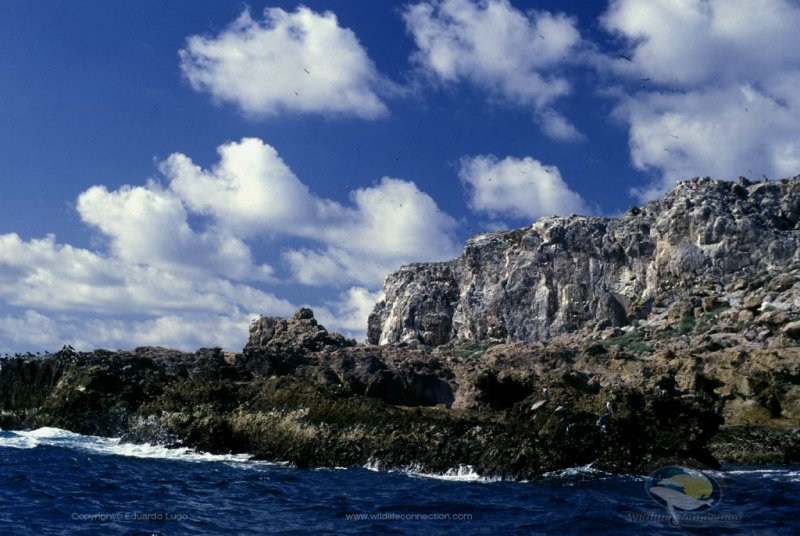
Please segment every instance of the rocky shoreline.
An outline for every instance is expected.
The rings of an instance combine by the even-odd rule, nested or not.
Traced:
[[[236,355],[212,348],[186,353],[160,348],[141,348],[126,352],[76,352],[68,348],[49,356],[5,359],[0,370],[0,429],[18,429],[54,426],[85,434],[122,437],[129,441],[188,446],[215,453],[248,453],[259,459],[287,461],[298,467],[368,465],[385,469],[414,466],[425,472],[440,473],[461,465],[472,465],[479,474],[518,479],[531,478],[548,471],[589,464],[598,469],[620,473],[642,473],[665,462],[699,463],[713,468],[721,463],[791,463],[800,461],[800,396],[800,347],[790,346],[743,352],[734,348],[700,350],[685,358],[668,349],[657,350],[645,358],[610,339],[577,347],[559,341],[505,344],[455,343],[433,348],[357,345],[318,326],[309,309],[301,309],[292,319],[262,318],[253,328],[250,345]],[[686,345],[698,343],[687,334]]]
[[[18,429],[54,426],[85,434],[122,437],[129,441],[187,446],[215,453],[248,453],[259,459],[290,462],[298,467],[367,465],[382,468],[412,467],[436,474],[467,464],[483,475],[525,480],[553,470],[585,465],[615,473],[644,473],[665,463],[720,464],[784,464],[800,462],[800,176],[782,181],[729,183],[707,179],[687,180],[661,200],[630,210],[622,218],[548,217],[524,229],[479,235],[468,241],[464,254],[451,262],[408,265],[387,278],[383,296],[369,320],[367,344],[358,344],[319,325],[310,309],[300,309],[292,318],[260,317],[251,325],[249,341],[240,354],[205,348],[193,353],[150,347],[126,351],[77,352],[68,347],[44,357],[28,355],[0,360],[0,429]]]

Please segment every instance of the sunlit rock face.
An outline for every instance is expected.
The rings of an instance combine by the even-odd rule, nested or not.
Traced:
[[[434,346],[453,340],[537,341],[569,333],[581,334],[634,324],[656,328],[676,316],[691,319],[709,309],[725,307],[731,311],[719,321],[740,322],[749,312],[756,316],[766,310],[786,312],[785,319],[791,322],[800,307],[800,288],[797,284],[800,235],[800,176],[789,179],[753,183],[741,178],[737,183],[701,178],[680,182],[671,193],[640,208],[633,207],[619,218],[573,216],[543,218],[530,226],[511,231],[480,234],[467,241],[463,254],[450,262],[408,265],[387,277],[384,287],[385,298],[376,305],[368,324],[368,341],[374,344],[413,342]],[[777,277],[781,282],[770,287],[769,282]]]
[[[312,310],[308,308],[299,308],[290,319],[285,319],[281,317],[261,316],[253,320],[249,329],[249,338],[244,350],[250,352],[264,350],[279,351],[283,350],[302,351],[312,351],[327,348],[337,348],[355,345],[355,341],[350,340],[337,333],[330,333],[321,325],[317,321]]]

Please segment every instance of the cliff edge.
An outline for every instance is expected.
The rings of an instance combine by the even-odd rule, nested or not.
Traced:
[[[287,461],[299,467],[356,465],[443,473],[467,464],[481,474],[528,480],[548,471],[584,465],[617,473],[644,474],[664,465],[783,464],[800,462],[800,264],[798,257],[800,177],[777,182],[732,184],[703,178],[684,182],[666,197],[617,218],[549,217],[521,230],[480,235],[468,241],[463,256],[450,262],[408,265],[386,279],[385,297],[370,318],[369,333],[372,345],[359,344],[326,330],[305,307],[287,319],[262,315],[251,323],[248,343],[239,354],[214,348],[188,353],[153,346],[124,351],[77,352],[69,347],[44,357],[27,354],[0,360],[0,430],[55,426],[81,433],[218,452],[248,453],[259,459]]]
[[[619,218],[571,216],[542,218],[524,229],[480,234],[468,240],[461,256],[449,262],[414,264],[403,267],[385,280],[383,300],[377,304],[368,321],[368,341],[373,344],[416,343],[434,347],[452,341],[535,342],[569,334],[582,339],[611,328],[638,327],[647,332],[663,330],[675,321],[689,322],[711,311],[727,310],[716,320],[736,333],[747,332],[754,317],[764,313],[777,313],[767,327],[776,333],[798,319],[800,288],[797,284],[800,255],[800,175],[789,179],[754,183],[742,178],[738,183],[701,178],[684,181],[662,199],[629,210]]]

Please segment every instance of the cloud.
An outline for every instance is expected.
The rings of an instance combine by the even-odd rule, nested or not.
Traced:
[[[600,20],[604,28],[622,38],[630,48],[629,56],[633,61],[618,59],[617,63],[620,67],[630,63],[635,72],[656,81],[681,87],[724,82],[739,82],[762,79],[787,69],[796,69],[800,58],[800,48],[794,46],[800,19],[800,7],[797,3],[784,0],[659,0],[644,2],[637,0],[612,0],[607,11]]]
[[[795,90],[800,79],[800,49],[795,45],[797,28],[800,24],[800,5],[782,0],[688,0],[684,2],[613,0],[601,20],[604,27],[622,39],[631,62],[622,58],[606,58],[601,64],[627,77],[648,79],[644,89],[622,98],[615,115],[629,124],[629,141],[633,166],[657,175],[657,181],[633,191],[643,201],[661,195],[677,181],[688,177],[710,175],[731,180],[739,175],[778,178],[796,174],[800,169],[800,125],[795,119],[800,115],[800,101]]]
[[[90,350],[98,347],[127,348],[143,345],[162,345],[190,350],[202,346],[220,346],[230,349],[239,349],[246,342],[248,319],[255,314],[289,315],[297,308],[288,301],[254,287],[211,275],[200,268],[191,271],[172,265],[166,268],[126,261],[113,255],[106,256],[92,251],[58,243],[53,235],[27,241],[14,234],[0,235],[0,302],[6,305],[6,314],[0,317],[0,351],[59,348],[66,343],[79,349]]]
[[[32,345],[37,348],[55,348],[68,343],[66,338],[60,338],[59,323],[49,317],[31,309],[18,316],[8,315],[0,316],[0,340],[25,345]],[[7,349],[3,349],[4,354]]]
[[[545,110],[538,114],[542,130],[546,135],[554,139],[568,141],[583,139],[584,137],[568,120],[558,113],[552,110]]]
[[[661,180],[635,192],[638,197],[645,200],[660,196],[676,182],[687,177],[708,175],[730,179],[740,176],[780,178],[795,175],[800,171],[800,126],[796,120],[800,115],[800,102],[780,99],[775,94],[774,89],[768,93],[746,85],[676,93],[652,93],[627,101],[619,107],[618,113],[623,114],[630,125],[630,149],[634,166],[642,170],[656,170],[661,176]],[[795,82],[800,83],[800,74]]]
[[[188,223],[188,213],[179,197],[151,182],[145,187],[125,186],[111,193],[103,186],[94,186],[80,195],[77,204],[77,209],[83,221],[99,229],[108,240],[114,256],[124,262],[174,270],[195,270],[204,268],[214,273],[224,274],[240,279],[269,279],[274,271],[269,265],[254,266],[249,247],[238,238],[223,230],[213,229],[199,233],[192,230]]]
[[[567,78],[555,74],[564,57],[572,54],[582,44],[575,20],[562,15],[541,11],[523,12],[514,8],[507,0],[433,0],[408,7],[404,13],[406,25],[418,48],[413,58],[417,65],[433,78],[443,83],[468,82],[513,104],[532,108],[537,119],[542,122],[544,132],[553,138],[565,140],[577,139],[581,136],[570,122],[551,107],[556,100],[570,93],[571,88]]]
[[[570,189],[555,166],[545,166],[537,160],[528,157],[520,159],[509,157],[499,160],[493,155],[463,158],[460,164],[459,176],[469,191],[469,205],[473,210],[486,213],[492,217],[507,217],[534,220],[544,216],[573,214],[571,213],[587,214],[593,212],[580,196]]]
[[[448,258],[458,253],[454,219],[440,210],[433,199],[410,182],[386,176],[370,186],[353,191],[347,204],[316,196],[290,169],[274,148],[258,139],[247,138],[218,147],[219,162],[204,170],[187,156],[176,152],[159,165],[161,177],[138,186],[126,185],[113,190],[98,184],[80,194],[76,207],[81,220],[97,232],[102,246],[93,250],[58,243],[54,235],[28,241],[13,233],[0,235],[0,303],[17,312],[0,317],[0,352],[17,345],[70,344],[79,348],[136,346],[146,344],[170,345],[185,349],[215,344],[234,350],[244,344],[249,319],[253,314],[290,315],[297,306],[275,294],[287,281],[309,286],[330,286],[343,293],[339,301],[310,304],[326,313],[334,330],[340,326],[353,336],[366,330],[366,301],[387,274],[407,262]],[[255,263],[254,244],[267,245],[256,252],[276,266]],[[285,246],[270,247],[280,240]]]
[[[67,314],[48,315],[32,310],[27,310],[20,314],[0,316],[0,337],[6,344],[13,343],[13,347],[29,349],[34,348],[53,350],[69,345],[79,350],[88,351],[98,348],[115,349],[128,349],[139,346],[161,346],[190,350],[202,347],[217,347],[236,349],[243,347],[248,335],[249,315],[238,312],[232,315],[194,314],[159,316],[148,320],[109,319]]]
[[[382,298],[382,293],[378,291],[372,291],[363,287],[353,287],[340,294],[338,301],[327,302],[323,307],[315,308],[315,315],[328,330],[335,330],[349,337],[359,340],[365,340],[365,327],[369,316],[372,312],[376,303]]]
[[[318,212],[315,199],[279,156],[274,148],[255,138],[245,138],[237,143],[227,143],[216,149],[221,160],[209,170],[203,170],[184,154],[174,153],[161,164],[160,169],[169,182],[169,188],[188,209],[196,213],[213,217],[222,228],[241,236],[292,229],[301,233],[300,227]]]
[[[134,264],[113,256],[104,256],[88,250],[56,243],[54,236],[26,241],[14,233],[0,236],[0,299],[13,306],[62,311],[83,311],[107,314],[159,314],[173,312],[189,312],[199,310],[223,314],[238,307],[248,311],[257,311],[263,308],[291,312],[293,306],[288,302],[249,286],[213,276],[198,269],[190,278],[185,270],[172,271],[145,264]]]
[[[457,250],[459,246],[453,241],[452,232],[456,225],[455,220],[440,210],[435,201],[427,194],[419,190],[414,183],[384,176],[375,186],[355,190],[350,196],[355,206],[336,224],[326,224],[321,230],[328,240],[357,253],[364,253],[387,259],[404,259],[434,260]]]
[[[195,90],[209,93],[218,100],[235,104],[246,114],[258,116],[273,115],[285,112],[353,115],[370,120],[386,115],[389,111],[376,92],[378,87],[389,84],[382,79],[352,30],[340,26],[333,12],[317,13],[305,7],[299,7],[292,14],[279,8],[265,8],[263,22],[255,21],[247,10],[217,36],[190,36],[179,54],[182,72]]]
[[[374,285],[381,282],[386,273],[406,262],[438,259],[457,253],[458,247],[453,237],[456,221],[440,210],[433,199],[410,182],[385,176],[375,185],[351,192],[351,207],[316,196],[301,182],[281,159],[274,148],[255,138],[246,138],[238,142],[229,143],[219,147],[220,162],[207,171],[196,166],[189,157],[178,153],[169,157],[161,167],[170,188],[191,210],[213,218],[215,228],[224,230],[236,236],[278,235],[305,239],[317,245],[310,247],[288,249],[282,256],[292,269],[296,280],[304,284],[355,283]]]
[[[355,283],[374,286],[383,280],[387,274],[400,266],[403,262],[360,255],[344,249],[329,246],[321,249],[315,249],[303,248],[286,250],[283,254],[283,259],[288,265],[295,281],[304,285],[315,286],[342,285]]]

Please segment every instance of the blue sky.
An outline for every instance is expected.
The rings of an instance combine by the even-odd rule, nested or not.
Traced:
[[[0,4],[0,269],[0,352],[55,349],[61,346],[123,348],[151,343],[188,349],[216,345],[235,350],[244,345],[249,320],[256,314],[288,315],[299,305],[311,305],[324,325],[359,338],[385,275],[406,262],[448,259],[458,254],[468,237],[482,231],[528,225],[539,217],[558,214],[614,215],[662,194],[677,181],[691,176],[777,178],[800,174],[800,49],[796,45],[800,5],[790,0],[612,0],[608,2],[473,0],[253,2],[41,1],[6,0]]]

